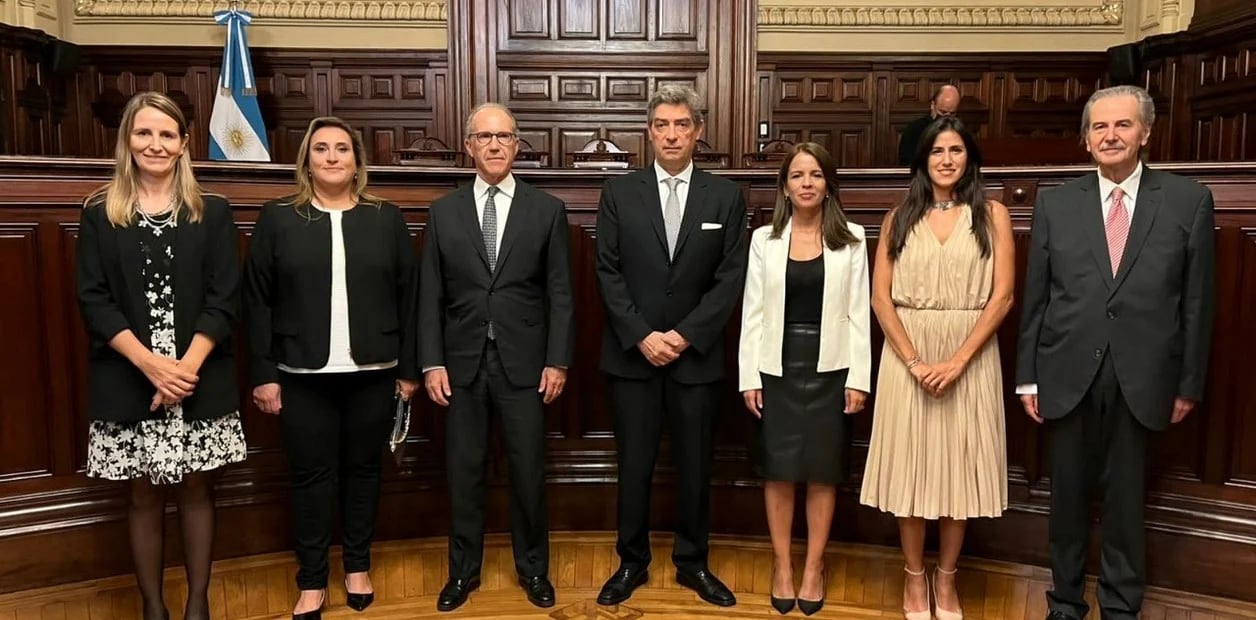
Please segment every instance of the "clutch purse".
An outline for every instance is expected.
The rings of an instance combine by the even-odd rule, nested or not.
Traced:
[[[394,417],[392,430],[389,439],[389,447],[393,455],[395,463],[400,466],[403,459],[410,422],[411,407],[409,401],[403,399],[399,393],[394,399]]]

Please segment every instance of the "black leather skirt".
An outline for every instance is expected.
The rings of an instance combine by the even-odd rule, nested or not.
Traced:
[[[849,473],[850,417],[844,413],[844,393],[848,370],[817,373],[821,329],[817,323],[787,323],[784,328],[781,377],[762,374],[763,405],[755,453],[755,470],[767,480],[835,484],[844,482]]]

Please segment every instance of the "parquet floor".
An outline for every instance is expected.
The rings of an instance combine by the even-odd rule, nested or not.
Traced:
[[[654,559],[649,583],[623,605],[603,608],[595,604],[598,588],[617,564],[612,533],[554,533],[551,539],[551,577],[557,589],[558,604],[547,611],[530,606],[515,581],[508,537],[497,535],[488,537],[481,587],[460,610],[445,615],[435,611],[435,599],[446,578],[446,547],[444,538],[380,543],[375,546],[372,576],[378,600],[361,615],[344,606],[343,575],[334,567],[326,617],[390,620],[443,617],[471,619],[592,620],[755,618],[779,618],[768,604],[772,562],[767,541],[715,537],[712,541],[711,568],[738,596],[738,606],[717,609],[676,584],[670,558],[670,535],[654,537]],[[826,607],[812,618],[901,618],[902,564],[894,548],[833,544],[826,557],[829,574]],[[216,562],[210,595],[215,620],[288,619],[295,596],[294,565],[291,554],[282,553]],[[980,560],[962,561],[959,585],[966,617],[973,620],[1041,620],[1046,614],[1044,593],[1049,587],[1049,572],[1041,568]],[[139,601],[132,576],[122,576],[72,585],[0,596],[0,620],[131,620],[139,618]],[[1256,618],[1256,605],[1152,588],[1142,617],[1152,620],[1232,620]],[[180,568],[166,572],[166,596],[173,620],[180,620],[186,586]],[[802,547],[796,549],[799,578]],[[330,564],[338,568],[338,555]],[[803,617],[796,609],[789,615]]]

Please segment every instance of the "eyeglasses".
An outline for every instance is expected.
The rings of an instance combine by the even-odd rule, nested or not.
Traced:
[[[487,146],[494,137],[499,144],[506,146],[512,145],[517,141],[518,137],[515,133],[509,132],[480,132],[469,134],[469,138],[474,140],[480,146]]]

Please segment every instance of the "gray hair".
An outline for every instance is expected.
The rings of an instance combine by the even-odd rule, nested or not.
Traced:
[[[1081,134],[1083,141],[1089,132],[1091,106],[1097,101],[1104,98],[1122,96],[1133,96],[1137,100],[1139,111],[1140,121],[1149,133],[1155,120],[1155,108],[1153,100],[1146,90],[1134,85],[1120,85],[1098,90],[1093,93],[1085,105],[1083,112],[1081,126]]]
[[[518,128],[517,123],[512,111],[506,106],[502,104],[494,102],[485,102],[476,106],[471,110],[466,119],[464,129],[464,133],[469,138],[471,134],[471,128],[472,122],[475,116],[482,111],[489,109],[499,110],[505,113],[510,119],[512,126],[512,131],[518,133]]]
[[[689,107],[694,125],[700,125],[704,122],[702,106],[702,101],[694,89],[688,86],[680,84],[665,84],[658,87],[650,99],[648,105],[647,121],[652,124],[656,108],[660,105],[683,105]]]

